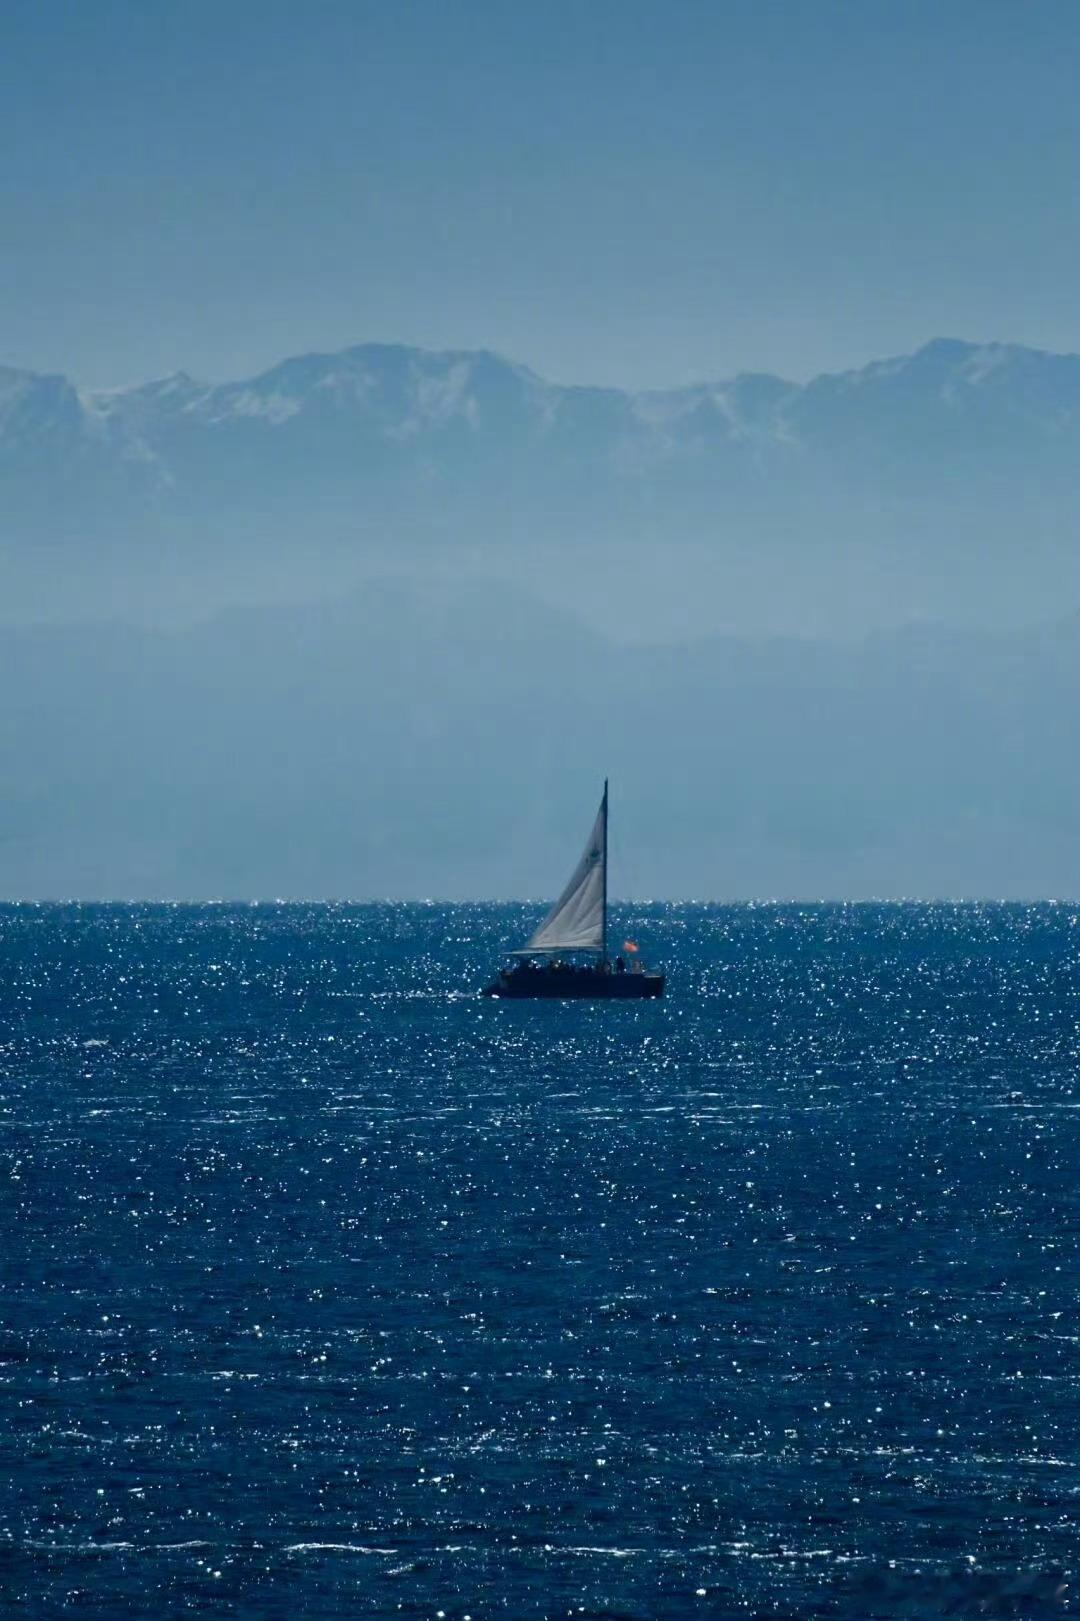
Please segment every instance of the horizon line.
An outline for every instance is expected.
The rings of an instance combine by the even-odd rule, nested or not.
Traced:
[[[121,908],[156,907],[173,909],[208,907],[239,909],[308,907],[371,908],[400,907],[431,908],[484,907],[538,907],[550,904],[550,897],[503,898],[375,897],[362,898],[290,897],[148,897],[72,897],[0,898],[0,910],[20,908],[73,907]],[[1013,896],[965,894],[956,896],[905,895],[837,896],[794,897],[788,896],[726,898],[616,897],[608,902],[611,907],[778,908],[789,907],[962,906],[1080,907],[1080,897],[1037,895]]]

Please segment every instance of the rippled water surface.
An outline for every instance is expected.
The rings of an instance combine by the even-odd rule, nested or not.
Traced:
[[[1043,1580],[1075,1563],[1080,1488],[1077,1290],[1080,926],[1068,907],[652,908],[618,919],[671,974],[668,1000],[636,1006],[485,1003],[474,992],[525,923],[515,907],[0,908],[0,1412],[0,1590],[9,1613],[28,1616],[465,1617],[907,1614],[934,1582]]]

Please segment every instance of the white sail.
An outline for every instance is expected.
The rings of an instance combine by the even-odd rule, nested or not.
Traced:
[[[603,951],[605,942],[606,872],[607,850],[607,788],[583,854],[563,892],[525,946],[515,954],[580,950]]]

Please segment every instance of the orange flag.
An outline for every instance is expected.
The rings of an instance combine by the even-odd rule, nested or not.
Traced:
[[[630,953],[637,953],[639,949],[638,945],[631,941],[627,940],[623,942],[623,950]]]

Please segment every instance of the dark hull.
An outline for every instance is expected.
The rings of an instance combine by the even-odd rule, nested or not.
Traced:
[[[531,969],[502,975],[483,990],[485,996],[501,999],[640,999],[661,997],[664,993],[665,975],[661,973],[645,973],[584,970]]]

